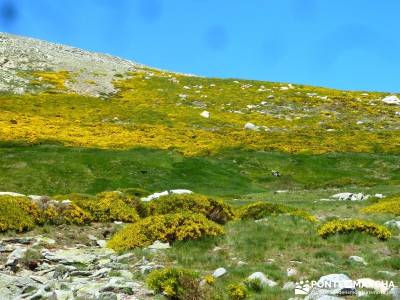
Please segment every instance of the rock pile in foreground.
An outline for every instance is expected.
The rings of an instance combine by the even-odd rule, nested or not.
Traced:
[[[134,280],[134,272],[139,271],[145,268],[151,270],[153,265],[145,260],[137,262],[133,266],[127,263],[133,254],[118,255],[112,250],[100,247],[90,247],[79,244],[72,248],[55,249],[55,241],[44,237],[29,237],[5,239],[0,242],[0,254],[4,263],[0,268],[0,299],[4,300],[11,299],[66,299],[119,299],[123,300],[150,299],[152,294],[144,287],[142,282]]]

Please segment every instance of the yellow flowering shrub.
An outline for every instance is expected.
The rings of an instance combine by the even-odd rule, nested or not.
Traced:
[[[130,205],[129,201],[132,201],[128,196],[120,192],[104,192],[99,194],[95,197],[88,196],[75,194],[70,200],[74,202],[78,206],[89,213],[94,221],[99,222],[104,222],[121,221],[131,223],[136,222],[139,218],[134,206]]]
[[[66,91],[66,81],[70,79],[71,77],[70,73],[67,71],[60,71],[56,72],[52,71],[37,71],[32,74],[34,78],[30,83],[33,85],[38,85],[47,84],[49,85],[54,89],[58,91]]]
[[[77,205],[73,203],[68,204],[70,205],[61,206],[58,211],[58,215],[55,219],[55,223],[62,223],[71,224],[82,225],[90,223],[92,220],[92,216]]]
[[[317,221],[315,217],[304,210],[283,205],[279,204],[275,204],[267,202],[256,202],[240,208],[239,211],[239,215],[241,219],[253,219],[255,220],[264,218],[270,215],[287,214],[293,216],[302,218],[310,222],[315,222]]]
[[[189,299],[203,299],[201,296],[201,289],[199,284],[198,275],[197,273],[186,269],[178,268],[163,268],[165,269],[156,270],[152,271],[147,277],[146,281],[147,285],[157,293],[162,293],[168,299],[178,300]],[[197,298],[193,298],[194,295]]]
[[[228,221],[234,219],[234,213],[232,208],[222,200],[215,198],[197,194],[183,194],[181,195],[173,195],[163,196],[150,202],[148,206],[149,214],[151,215],[168,214],[188,211],[193,213],[202,214],[212,221],[222,224],[224,224]]]
[[[235,300],[239,300],[246,299],[248,296],[248,292],[245,286],[241,284],[232,284],[228,286],[228,295],[230,299]]]
[[[33,229],[35,225],[37,219],[39,219],[40,214],[40,210],[36,205],[31,202],[29,198],[23,197],[0,196],[0,232],[4,232],[10,230],[14,230],[18,232],[21,232]]]
[[[396,196],[398,197],[392,197],[376,203],[366,207],[362,209],[362,212],[367,213],[384,213],[393,214],[397,216],[400,216],[400,196]]]
[[[361,220],[355,219],[350,219],[346,220],[336,220],[330,221],[324,224],[318,229],[318,233],[322,238],[326,238],[331,235],[337,234],[338,233],[363,232],[376,237],[382,240],[389,239],[392,235],[390,231],[385,226],[381,225],[368,221]]]
[[[66,72],[35,72],[31,84],[39,86],[45,84],[53,87],[34,95],[1,95],[0,135],[2,141],[22,141],[30,144],[56,142],[67,146],[126,149],[136,147],[145,147],[169,150],[176,150],[189,156],[215,153],[226,148],[238,148],[295,153],[356,152],[388,152],[395,153],[399,151],[400,137],[396,132],[395,108],[378,101],[382,94],[372,92],[367,98],[356,92],[345,92],[307,86],[295,86],[287,91],[280,90],[280,84],[268,82],[242,81],[240,85],[228,80],[192,77],[153,70],[138,69],[127,77],[115,81],[114,86],[120,91],[106,100],[65,93],[73,75]],[[242,128],[248,122],[268,127],[255,131]],[[205,119],[200,116],[201,108],[206,106],[212,117]],[[363,125],[357,124],[360,116],[371,121]],[[311,93],[324,95],[324,99],[307,96]],[[259,92],[261,85],[269,92]],[[273,99],[265,99],[271,94]],[[245,89],[242,85],[252,86]]]
[[[178,240],[189,240],[198,239],[204,236],[215,236],[224,234],[224,230],[223,227],[209,220],[202,215],[198,214],[187,213],[181,213],[161,215],[151,216],[143,219],[135,223],[126,226],[114,235],[108,243],[108,247],[109,247],[117,251],[124,251],[140,247],[144,247],[149,245],[158,240],[165,242],[172,242]]]

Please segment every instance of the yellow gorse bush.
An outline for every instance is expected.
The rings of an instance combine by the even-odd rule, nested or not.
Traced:
[[[398,195],[397,197],[393,197],[380,201],[379,202],[366,207],[361,210],[362,212],[367,213],[384,213],[393,214],[399,217],[400,213],[400,198]]]
[[[38,207],[31,202],[29,198],[23,197],[0,196],[0,231],[2,232],[10,230],[14,230],[20,232],[30,230],[35,226],[36,220],[40,215],[40,211]]]
[[[328,222],[324,224],[318,229],[318,233],[321,237],[326,238],[330,235],[354,232],[362,232],[376,237],[383,240],[389,239],[392,235],[389,229],[384,226],[368,221],[353,219],[349,219],[347,220],[335,220]]]
[[[150,202],[148,206],[149,214],[152,215],[166,214],[182,212],[190,212],[198,214],[202,214],[211,220],[217,223],[224,224],[228,221],[234,219],[234,211],[229,205],[223,202],[223,200],[198,194],[185,194],[181,195],[170,195],[161,197]]]
[[[202,215],[189,213],[177,213],[175,214],[158,215],[145,218],[135,223],[128,225],[114,235],[108,243],[109,247],[117,251],[124,251],[140,247],[144,247],[149,245],[158,240],[165,242],[172,242],[178,240],[191,240],[198,239],[204,236],[216,236],[224,234],[224,230],[223,227],[209,220]]]
[[[112,192],[104,192],[99,194],[94,197],[76,194],[60,196],[56,198],[65,199],[69,199],[81,209],[88,213],[90,216],[92,221],[99,222],[104,222],[121,221],[131,223],[138,221],[139,217],[137,211],[132,203],[136,200],[121,192],[114,191]]]
[[[304,210],[280,204],[275,204],[267,202],[256,202],[240,208],[238,214],[241,219],[255,219],[253,220],[261,219],[267,216],[271,215],[275,215],[286,214],[288,215],[302,218],[310,222],[315,222],[318,220],[312,215]]]

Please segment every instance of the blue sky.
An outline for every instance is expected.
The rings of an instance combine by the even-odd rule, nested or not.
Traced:
[[[400,0],[169,0],[0,0],[0,31],[30,36],[86,49],[109,53],[136,61],[147,65],[175,71],[215,77],[230,77],[299,83],[326,86],[335,88],[400,92]]]

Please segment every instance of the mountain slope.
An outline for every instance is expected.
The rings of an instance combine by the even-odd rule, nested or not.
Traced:
[[[2,58],[1,71],[1,97],[0,135],[2,140],[33,143],[60,142],[64,145],[107,148],[128,148],[140,146],[163,149],[175,149],[188,155],[214,152],[226,148],[241,148],[313,153],[336,152],[395,152],[399,150],[399,116],[395,114],[399,107],[381,101],[386,95],[378,93],[347,92],[299,85],[240,80],[204,78],[154,70],[124,60],[39,41],[2,34],[0,38]],[[206,118],[199,115],[206,110],[211,116]]]

